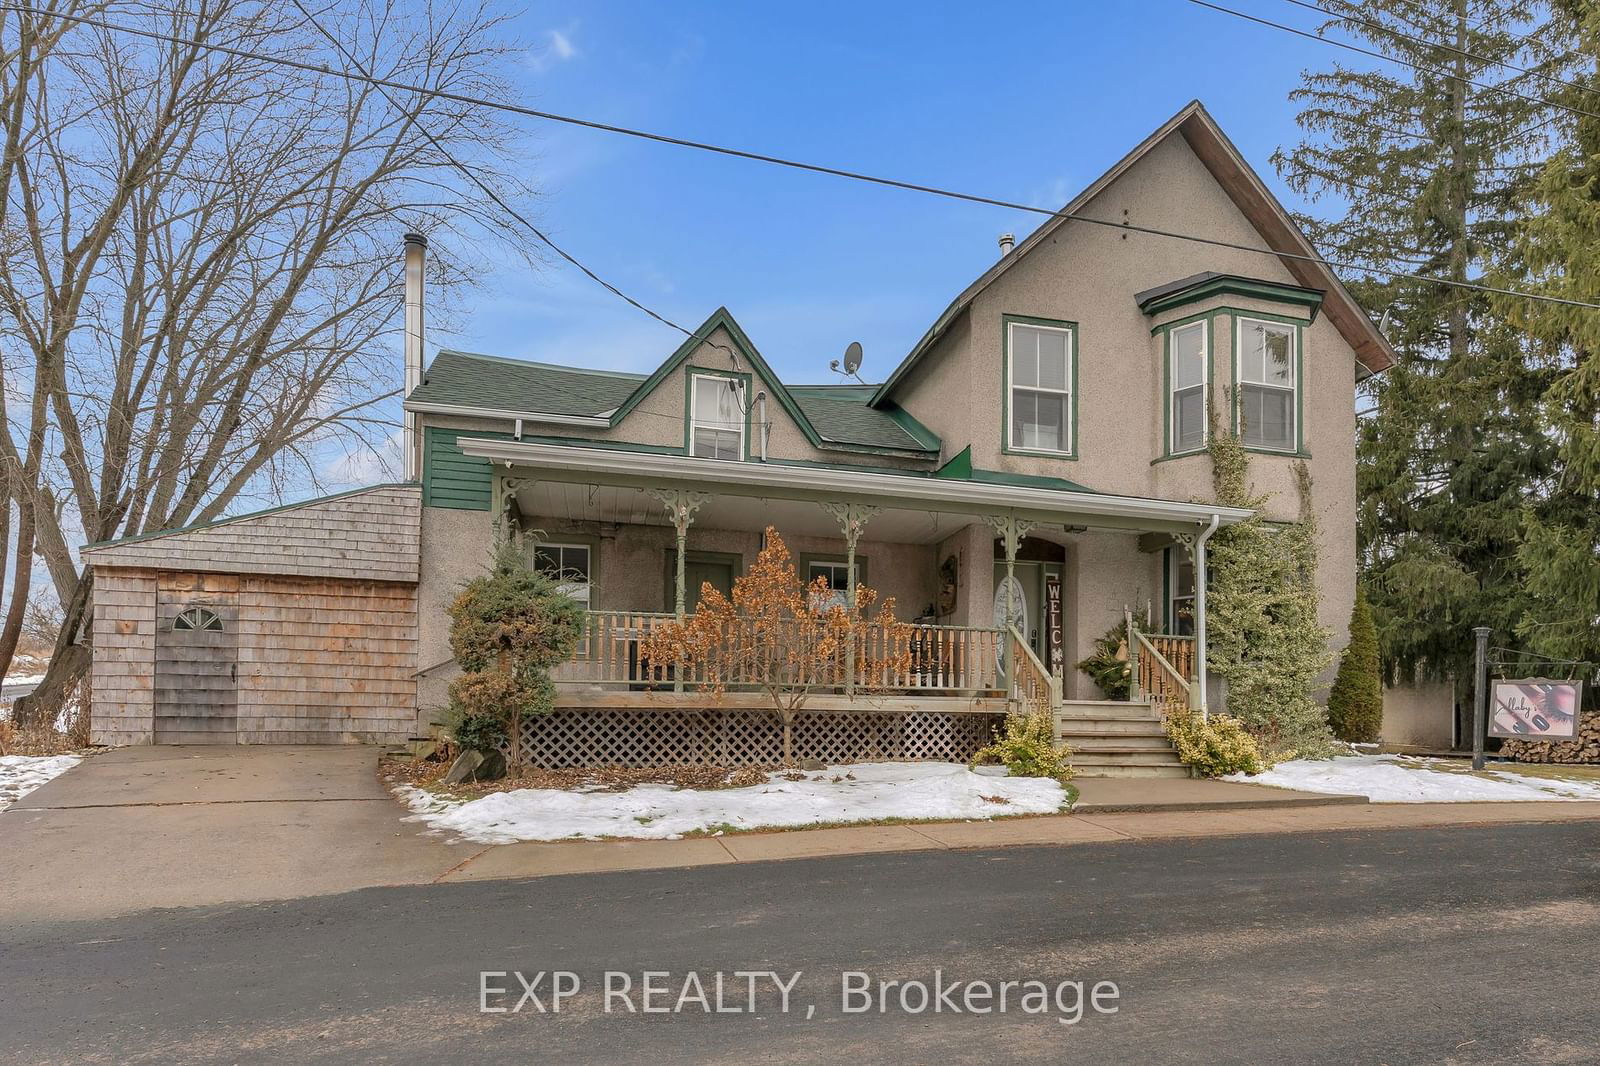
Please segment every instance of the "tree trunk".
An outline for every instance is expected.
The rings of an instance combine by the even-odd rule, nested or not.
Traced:
[[[32,693],[16,700],[11,717],[18,726],[51,725],[57,720],[69,691],[88,673],[91,662],[91,644],[76,639],[81,628],[86,637],[91,636],[88,625],[90,601],[92,590],[92,572],[86,572],[80,579],[68,603],[52,656],[43,681]]]

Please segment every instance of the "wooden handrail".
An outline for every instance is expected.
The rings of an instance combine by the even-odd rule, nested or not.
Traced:
[[[1189,703],[1191,688],[1190,680],[1167,658],[1159,644],[1184,638],[1150,637],[1134,628],[1131,633],[1139,645],[1137,689],[1158,705],[1171,701],[1176,695],[1181,694],[1183,702]]]
[[[1010,647],[1010,698],[1019,704],[1028,713],[1046,713],[1054,720],[1062,705],[1060,682],[1045,666],[1019,631],[1014,626],[1008,628]]]

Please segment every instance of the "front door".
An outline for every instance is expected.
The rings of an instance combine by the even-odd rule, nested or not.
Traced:
[[[231,576],[163,573],[158,581],[155,646],[153,742],[160,744],[237,744],[238,579]]]
[[[685,607],[692,613],[700,602],[704,585],[709,584],[727,597],[731,597],[734,580],[739,570],[739,557],[735,554],[688,551],[685,560]],[[668,550],[666,557],[666,574],[665,611],[675,610],[676,551]]]

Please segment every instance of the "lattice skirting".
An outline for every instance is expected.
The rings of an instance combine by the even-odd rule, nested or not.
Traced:
[[[719,710],[562,709],[524,721],[521,739],[524,761],[539,769],[612,765],[631,767],[692,764],[731,766],[780,764],[783,757],[783,731],[776,713],[741,709]],[[831,763],[888,760],[928,760],[964,762],[989,742],[1005,717],[1000,714],[931,712],[800,712],[793,727],[793,757]]]

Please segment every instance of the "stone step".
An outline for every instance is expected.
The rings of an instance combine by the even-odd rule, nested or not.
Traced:
[[[1080,766],[1074,763],[1074,776],[1085,778],[1186,778],[1190,776],[1188,768],[1182,765],[1102,765]]]

